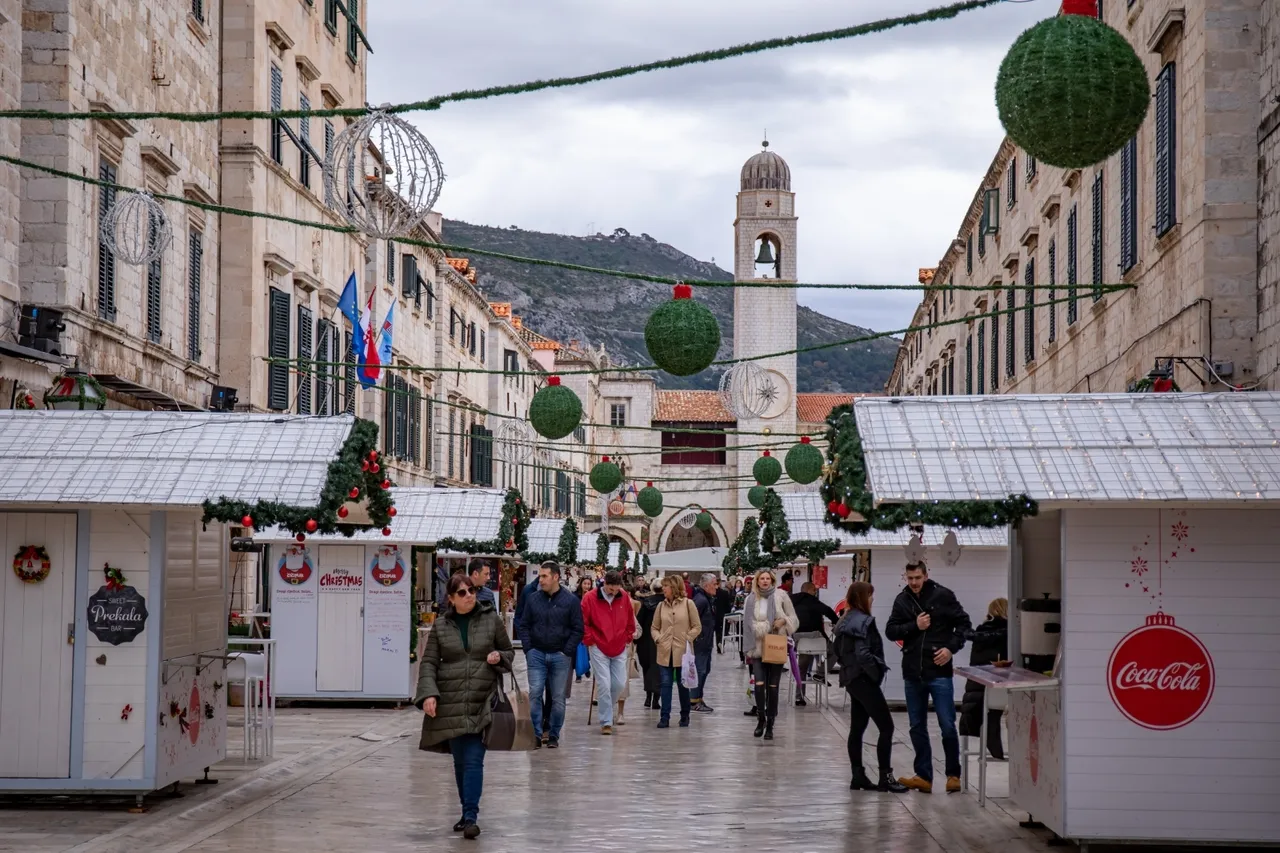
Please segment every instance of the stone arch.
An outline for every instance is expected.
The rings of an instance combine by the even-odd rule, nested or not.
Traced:
[[[786,246],[781,236],[775,231],[768,228],[759,232],[752,240],[753,264],[754,277],[758,278],[762,277],[778,279],[782,279],[783,261],[784,253],[790,251],[790,247]],[[754,263],[754,258],[758,256],[759,247],[762,242],[770,242],[774,258],[771,275],[760,276],[759,272],[760,266]]]
[[[714,513],[710,513],[712,517],[712,527],[706,531],[700,531],[695,527],[683,528],[674,520],[687,509],[699,509],[696,505],[690,504],[676,510],[667,520],[659,534],[660,552],[684,550],[702,547],[716,547],[728,542],[724,528]]]

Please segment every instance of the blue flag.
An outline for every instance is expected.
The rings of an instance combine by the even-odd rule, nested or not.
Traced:
[[[356,363],[360,364],[364,362],[365,341],[361,331],[358,287],[356,275],[353,270],[345,285],[338,303],[338,307],[342,313],[352,324],[352,347]]]

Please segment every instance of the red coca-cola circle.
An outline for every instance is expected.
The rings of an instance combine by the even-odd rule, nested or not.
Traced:
[[[1038,784],[1039,767],[1040,763],[1039,758],[1039,743],[1038,720],[1033,711],[1029,727],[1029,742],[1028,751],[1029,771],[1032,784],[1034,785]]]
[[[201,704],[200,695],[197,684],[193,682],[189,701],[187,718],[188,722],[187,734],[192,745],[195,745],[198,739],[203,715],[203,709]]]
[[[309,559],[304,559],[301,566],[297,569],[290,569],[287,565],[286,558],[281,558],[279,569],[279,575],[282,580],[291,585],[301,585],[311,578],[312,570]]]
[[[383,586],[393,586],[405,577],[405,571],[400,561],[396,561],[392,569],[388,570],[381,569],[375,557],[371,570],[371,575],[374,581]]]
[[[1186,726],[1200,716],[1211,701],[1215,684],[1214,664],[1208,650],[1193,634],[1175,625],[1172,617],[1161,612],[1148,618],[1146,624],[1125,636],[1113,650],[1107,667],[1109,693],[1115,705],[1126,718],[1142,727],[1155,730],[1170,730]]]

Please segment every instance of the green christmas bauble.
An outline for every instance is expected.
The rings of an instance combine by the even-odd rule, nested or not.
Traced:
[[[1120,149],[1138,131],[1150,107],[1151,95],[1147,72],[1131,44],[1114,29],[1095,18],[1079,14],[1065,14],[1044,20],[1024,32],[1013,44],[999,68],[995,92],[999,118],[1011,139],[1042,163],[1068,169],[1079,169],[1099,163]]]
[[[646,516],[653,517],[660,515],[663,509],[663,496],[661,491],[649,483],[646,487],[640,490],[637,495],[637,505]]]
[[[721,334],[718,322],[709,309],[691,298],[691,287],[682,284],[675,287],[675,297],[658,308],[650,317],[645,328],[645,343],[650,356],[658,367],[674,376],[689,376],[704,370],[713,362],[721,342]]]
[[[589,480],[593,489],[599,493],[611,493],[622,483],[623,477],[621,469],[606,456],[601,462],[594,465],[589,474]]]
[[[806,439],[791,448],[785,456],[785,466],[787,474],[794,482],[804,485],[814,482],[822,476],[823,454]]]
[[[560,384],[559,376],[548,379],[548,384],[534,394],[529,407],[529,420],[535,431],[542,437],[553,440],[565,437],[570,434],[580,425],[583,413],[581,401],[572,390]]]
[[[782,466],[777,459],[772,457],[767,450],[764,455],[757,459],[753,467],[753,474],[758,484],[768,487],[776,484],[782,475]]]
[[[711,529],[712,525],[712,517],[710,513],[703,511],[696,516],[695,525],[697,529],[704,532]]]
[[[759,510],[763,505],[768,492],[767,487],[761,485],[757,485],[748,489],[747,497],[750,504]]]

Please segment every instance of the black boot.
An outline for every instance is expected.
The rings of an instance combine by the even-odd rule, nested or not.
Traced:
[[[1001,723],[1002,710],[988,711],[987,726],[987,747],[991,756],[994,760],[1001,761],[1005,760],[1000,723]]]
[[[892,769],[881,770],[879,783],[875,789],[881,792],[899,793],[905,793],[908,789],[897,780],[894,775]]]
[[[853,771],[852,779],[849,786],[850,790],[860,790],[867,791],[876,790],[876,784],[872,782],[866,774],[864,768],[860,767]]]
[[[772,740],[774,737],[773,733],[774,717],[768,717],[765,722],[765,725],[763,737],[764,740]]]
[[[754,737],[759,738],[765,734],[766,726],[766,722],[763,715],[757,714],[757,724],[754,733]]]

